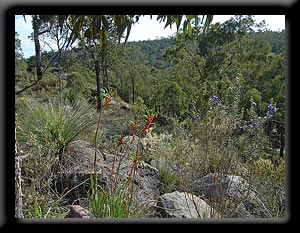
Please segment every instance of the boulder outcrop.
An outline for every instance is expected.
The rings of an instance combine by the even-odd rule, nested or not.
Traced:
[[[161,213],[161,216],[165,218],[208,218],[219,217],[219,214],[203,200],[196,196],[189,193],[174,191],[176,192],[168,193],[164,194],[158,197],[157,208],[157,212]]]

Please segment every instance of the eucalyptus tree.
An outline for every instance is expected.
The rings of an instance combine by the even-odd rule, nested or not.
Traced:
[[[57,63],[59,89],[60,97],[61,100],[62,96],[62,59],[65,53],[66,53],[67,43],[70,32],[70,30],[67,24],[61,25],[60,24],[59,17],[55,15],[53,16],[48,16],[46,22],[44,19],[44,23],[49,30],[48,33],[42,34],[41,37],[41,41],[47,45],[51,50],[52,54],[52,58],[55,57],[55,60],[50,60],[49,62]]]
[[[19,40],[19,36],[18,32],[15,32],[15,63],[18,60],[22,59],[24,55],[22,51],[21,42],[20,38]]]
[[[126,49],[127,63],[127,65],[129,72],[130,77],[129,78],[131,82],[131,90],[132,103],[136,103],[135,102],[137,91],[136,83],[139,82],[143,85],[143,81],[147,76],[147,67],[145,63],[147,55],[141,52],[140,48],[138,47],[130,46],[130,47]],[[141,92],[138,94],[142,94]]]
[[[121,98],[127,102],[135,103],[136,97],[149,98],[146,94],[152,87],[148,85],[150,78],[148,74],[150,73],[149,66],[149,56],[141,51],[141,48],[132,44],[129,44],[124,47],[121,45],[116,46],[109,50],[107,58],[110,62],[111,86],[118,94]]]
[[[53,63],[56,58],[60,55],[63,48],[61,45],[63,36],[64,38],[64,33],[62,33],[62,25],[60,25],[61,30],[59,34],[57,34],[57,43],[59,52],[54,55],[48,63],[43,62],[42,56],[43,50],[41,47],[41,37],[44,37],[46,34],[50,36],[52,32],[52,39],[53,37],[55,28],[59,28],[56,26],[57,18],[53,15],[31,15],[32,19],[32,26],[33,32],[31,35],[32,40],[34,41],[35,51],[35,56],[30,58],[34,60],[33,61],[36,73],[36,77],[34,82],[21,89],[16,91],[16,94],[19,94],[28,89],[36,85],[41,80],[48,69]],[[50,45],[45,39],[43,42]],[[24,19],[25,21],[25,14]]]
[[[27,72],[26,71],[26,60],[24,57],[24,56],[21,45],[21,40],[19,39],[19,35],[16,31],[15,33],[15,70],[16,84],[20,79],[21,77],[25,76]]]
[[[188,81],[186,83],[193,83],[194,87],[194,96],[191,102],[196,101],[197,107],[202,108],[204,114],[209,106],[204,105],[211,96],[217,96],[222,100],[228,99],[228,90],[237,85],[236,78],[238,74],[242,74],[245,82],[244,93],[250,88],[257,87],[252,85],[261,79],[268,64],[267,59],[270,53],[270,44],[258,37],[253,38],[248,36],[257,29],[262,29],[265,25],[255,23],[253,16],[249,15],[244,16],[238,15],[222,23],[212,24],[204,34],[201,28],[193,28],[191,37],[187,37],[183,34],[177,35],[177,43],[166,51],[165,56],[169,57],[178,68],[177,70],[184,70],[180,76]]]
[[[284,111],[284,77],[285,79],[284,51],[280,54],[272,54],[272,48],[264,33],[268,32],[264,23],[256,23],[251,15],[247,16],[235,16],[221,24],[219,23],[211,25],[209,29],[204,34],[195,27],[192,32],[193,36],[188,38],[184,35],[177,36],[177,44],[169,49],[166,53],[177,67],[174,77],[178,79],[185,79],[187,83],[193,83],[194,87],[192,92],[194,96],[189,102],[191,103],[195,102],[196,107],[202,115],[206,113],[209,107],[209,97],[216,96],[225,104],[241,115],[245,121],[250,120],[246,110],[250,110],[251,101],[256,103],[256,112],[260,117],[264,117],[270,104],[276,104],[277,113],[268,122],[269,127],[265,127],[266,133],[271,136],[270,132],[277,132],[273,138],[278,138],[276,143],[272,145],[283,145]],[[281,154],[284,146],[280,146]],[[233,108],[238,106],[238,110]]]
[[[33,15],[32,18],[32,24],[33,32],[31,35],[32,38],[34,42],[35,48],[36,57],[35,57],[33,66],[35,67],[36,75],[34,82],[28,85],[28,84],[20,89],[18,88],[14,89],[16,90],[15,92],[16,94],[20,94],[21,93],[27,89],[32,87],[38,83],[42,77],[42,73],[41,52],[41,48],[40,44],[39,37],[41,33],[44,33],[44,31],[40,31],[41,22],[38,17],[39,16]],[[24,15],[24,20],[26,21],[25,17]],[[17,64],[16,62],[16,66],[17,68]],[[18,79],[15,80],[18,81]],[[31,80],[28,81],[31,82]]]
[[[96,59],[95,67],[97,84],[98,109],[101,105],[101,95],[100,70],[104,66],[107,53],[107,44],[110,35],[114,34],[119,42],[120,43],[126,30],[124,45],[127,41],[133,24],[137,22],[142,15],[94,15],[90,16],[86,15],[63,15],[59,16],[60,26],[66,21],[70,22],[72,32],[69,39],[68,44],[72,44],[79,38],[88,40],[86,42],[92,42],[95,46],[97,50],[98,59]],[[156,21],[165,22],[165,28],[174,24],[175,24],[178,31],[181,25],[183,25],[183,32],[190,36],[192,31],[192,21],[195,25],[204,24],[204,28],[208,28],[209,25],[213,17],[212,15],[202,16],[202,20],[198,15],[177,15],[158,15]],[[150,16],[152,20],[152,15],[150,15]]]
[[[85,40],[94,44],[97,50],[98,60],[95,56],[95,69],[97,82],[98,102],[98,108],[101,104],[101,86],[99,74],[101,69],[104,65],[107,52],[107,43],[111,35],[114,35],[120,43],[126,30],[126,33],[124,43],[126,44],[128,38],[133,24],[137,22],[142,15],[60,15],[56,16],[52,15],[32,15],[33,34],[33,38],[35,45],[36,69],[36,81],[23,89],[16,92],[18,94],[27,89],[37,84],[42,78],[45,71],[50,65],[51,63],[48,64],[44,70],[42,70],[42,64],[40,40],[40,36],[45,33],[50,31],[54,17],[60,29],[60,33],[62,33],[63,29],[67,27],[71,30],[69,37],[65,46],[65,50],[78,39]],[[189,36],[192,36],[192,23],[196,26],[202,23],[207,29],[213,18],[212,15],[201,16],[197,15],[158,15],[156,20],[160,22],[165,22],[165,28],[169,26],[176,25],[177,30],[179,30],[182,24],[183,32]],[[51,62],[60,54],[58,52]],[[152,20],[152,15],[149,16]]]

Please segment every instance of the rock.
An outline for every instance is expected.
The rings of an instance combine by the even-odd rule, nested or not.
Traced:
[[[53,184],[55,190],[62,194],[62,192],[70,205],[75,200],[85,198],[88,196],[86,194],[90,187],[90,175],[93,170],[93,163],[95,154],[95,150],[93,145],[85,141],[81,140],[77,140],[70,143],[62,154],[60,163],[55,167],[53,172],[58,175]],[[97,155],[98,165],[100,161],[104,161],[104,159],[100,152],[97,149]],[[102,181],[102,176],[99,175],[99,183],[103,182]]]
[[[219,217],[219,214],[203,200],[196,196],[186,192],[180,192],[176,191],[171,193],[167,193],[158,197],[157,206],[157,210],[163,217],[168,218],[211,218],[215,217],[215,218]]]
[[[94,150],[92,145],[83,141],[77,141],[72,143],[64,155],[63,163],[66,167],[60,171],[60,175],[55,183],[56,191],[58,186],[61,193],[69,192],[65,196],[69,204],[74,204],[74,200],[88,200],[88,193],[91,187],[90,182],[90,175],[94,174],[93,165]],[[163,186],[157,169],[140,160],[137,165],[133,181],[133,199],[138,206],[142,206],[146,208],[150,207],[156,204],[155,200],[162,194]],[[104,161],[99,151],[97,166],[96,166],[98,185],[99,185],[107,190],[116,186],[121,187],[127,180],[132,168],[133,160],[126,154],[117,154],[116,156],[109,154],[105,154],[106,158]]]
[[[261,200],[258,197],[255,190],[251,187],[249,183],[240,176],[222,174],[214,173],[210,173],[195,182],[194,191],[197,195],[204,195],[205,198],[211,202],[214,202],[214,208],[218,210],[219,209],[225,209],[226,216],[222,217],[239,218],[270,218],[271,216]]]
[[[125,112],[130,112],[131,110],[128,104],[124,102],[122,102],[120,108],[122,110],[127,111]]]
[[[88,210],[84,208],[79,205],[71,205],[70,208],[69,213],[64,217],[67,218],[94,218],[94,217]]]
[[[142,206],[146,209],[151,208],[156,204],[155,200],[163,193],[163,185],[158,172],[156,168],[153,167],[141,160],[137,165],[136,170],[133,181],[133,200],[138,206]],[[118,172],[117,182],[111,180],[112,176],[108,176],[108,187],[111,183],[111,182],[117,183],[120,185],[124,184],[127,179],[129,174],[132,167],[132,161],[127,159],[123,159],[118,168],[118,163],[121,159],[119,157],[114,166],[114,170]],[[105,166],[112,168],[112,163]]]
[[[116,103],[116,101],[111,99],[109,103],[107,104],[111,105],[115,105]]]
[[[135,179],[137,189],[136,190],[135,198],[139,203],[141,205],[145,207],[150,208],[156,204],[155,200],[162,194],[163,194],[163,185],[157,169],[156,169],[143,161],[140,161],[140,163],[137,168],[137,171]]]

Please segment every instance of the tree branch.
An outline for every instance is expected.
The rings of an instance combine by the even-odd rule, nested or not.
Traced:
[[[14,93],[18,95],[19,94],[32,87],[38,83],[42,78],[45,73],[55,59],[56,59],[59,54],[58,52],[51,60],[48,64],[45,69],[42,73],[40,77],[32,84],[31,84],[28,86]]]
[[[38,35],[41,35],[48,32],[49,33],[51,32],[49,31],[51,30],[47,29],[38,33],[40,34]]]

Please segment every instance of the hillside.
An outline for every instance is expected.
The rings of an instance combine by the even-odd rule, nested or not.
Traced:
[[[239,16],[222,24],[213,24],[204,32],[201,27],[191,27],[188,33],[180,32],[175,37],[150,41],[130,42],[124,45],[117,43],[118,25],[126,15],[100,18],[96,16],[69,16],[75,20],[66,25],[65,16],[36,16],[40,23],[39,30],[46,29],[53,34],[44,40],[56,40],[54,34],[66,32],[65,36],[81,28],[82,32],[70,34],[81,43],[73,47],[49,52],[43,51],[28,59],[23,58],[17,34],[15,39],[16,141],[16,192],[19,199],[16,207],[22,216],[28,218],[48,218],[83,217],[76,210],[82,210],[88,218],[241,218],[286,218],[286,160],[285,127],[285,32],[271,32],[258,27],[256,33],[249,29],[255,25],[251,16]],[[93,32],[87,25],[105,20],[110,27],[108,31]],[[62,26],[67,26],[60,30],[54,30]]]

